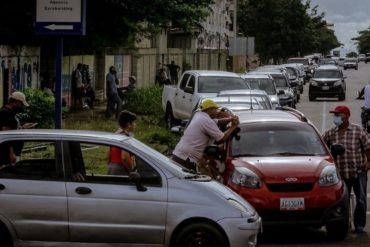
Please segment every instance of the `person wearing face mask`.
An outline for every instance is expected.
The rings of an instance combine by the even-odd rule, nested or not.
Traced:
[[[348,107],[343,105],[339,105],[329,113],[333,113],[333,122],[335,126],[324,133],[323,138],[326,143],[329,147],[334,144],[340,144],[344,146],[345,150],[344,154],[335,156],[335,162],[341,177],[345,182],[348,192],[349,197],[353,188],[356,199],[356,204],[354,212],[354,224],[356,233],[362,233],[366,224],[367,200],[367,173],[370,168],[370,140],[369,136],[361,126],[354,124],[349,121],[350,115],[350,111]]]
[[[13,92],[9,97],[8,103],[3,106],[0,110],[0,131],[8,130],[25,129],[34,127],[36,124],[32,123],[28,123],[21,125],[18,118],[17,119],[17,114],[23,112],[24,108],[30,105],[27,103],[25,95],[21,92]],[[23,142],[14,142],[11,144],[0,144],[0,165],[10,165],[16,163],[17,159],[17,156],[20,152],[23,146]]]
[[[122,101],[120,97],[119,96],[117,86],[119,83],[116,70],[114,66],[109,67],[109,72],[106,76],[106,87],[107,105],[106,112],[105,114],[106,118],[110,118],[113,112],[115,111],[115,115],[116,119],[117,119],[122,107]]]
[[[216,120],[219,113],[218,108],[220,108],[212,99],[206,99],[200,104],[201,111],[195,113],[192,119],[185,130],[184,133],[172,154],[172,160],[180,164],[189,169],[196,171],[197,169],[197,165],[202,158],[206,147],[213,141],[221,143],[227,140],[239,124],[239,120],[237,116],[233,116],[226,118]],[[221,131],[219,127],[227,124],[231,122],[231,126],[223,132]]]
[[[123,175],[128,174],[136,169],[136,163],[134,155],[120,148],[116,147],[111,147],[109,153],[108,175]],[[118,122],[120,127],[116,133],[124,135],[129,137],[133,137],[135,126],[136,115],[128,111],[124,110],[119,115]]]

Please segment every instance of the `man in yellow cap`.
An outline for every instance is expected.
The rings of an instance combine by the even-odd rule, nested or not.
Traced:
[[[204,150],[210,143],[213,140],[219,143],[226,141],[239,124],[239,119],[235,116],[216,120],[219,106],[211,99],[206,99],[201,104],[201,111],[194,114],[194,116],[189,124],[179,142],[176,146],[172,156],[173,160],[187,167],[187,168],[196,170],[196,164],[202,159]],[[224,133],[220,130],[218,125],[224,125],[230,123],[231,121],[231,125]]]

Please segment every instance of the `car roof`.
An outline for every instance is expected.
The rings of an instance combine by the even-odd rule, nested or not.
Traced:
[[[247,110],[243,111],[239,111],[236,113],[239,118],[239,120],[241,124],[247,123],[262,122],[260,121],[269,122],[284,122],[301,123],[305,122],[306,123],[310,121],[308,119],[302,113],[295,109],[281,108],[285,110],[263,110],[253,111]]]
[[[268,95],[264,90],[252,89],[240,89],[236,90],[223,90],[218,93],[218,95],[252,95],[250,94],[259,95]]]
[[[232,77],[236,77],[240,78],[241,77],[237,74],[232,72],[224,71],[206,70],[188,70],[183,73],[191,73],[200,76],[217,76]]]
[[[272,79],[272,77],[268,74],[252,74],[246,73],[248,74],[242,74],[241,77],[245,79],[250,78],[261,78]]]
[[[12,130],[0,131],[0,139],[11,137],[27,139],[54,139],[56,140],[62,138],[69,138],[74,139],[76,138],[87,139],[91,138],[102,141],[122,141],[129,138],[127,136],[108,132],[98,131],[78,130],[56,129],[24,129],[20,130]]]
[[[326,64],[324,65],[322,65],[315,69],[316,70],[340,70],[336,65]]]

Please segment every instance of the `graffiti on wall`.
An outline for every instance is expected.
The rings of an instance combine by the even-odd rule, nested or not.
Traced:
[[[3,87],[4,99],[14,91],[21,91],[27,88],[31,87],[38,88],[39,64],[39,56],[6,56],[4,57],[0,57],[1,65],[2,81],[1,84]]]

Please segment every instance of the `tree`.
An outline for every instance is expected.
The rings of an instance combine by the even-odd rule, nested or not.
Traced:
[[[329,47],[336,48],[339,44],[332,30],[329,30],[323,18],[325,14],[317,15],[317,6],[312,9],[310,14],[310,0],[303,3],[299,0],[239,0],[238,5],[238,20],[239,30],[248,36],[254,36],[256,41],[256,50],[259,55],[262,62],[268,62],[271,58],[276,62],[282,59],[293,56],[301,56],[315,52],[326,52]]]
[[[358,32],[359,34],[360,35],[351,39],[357,41],[357,45],[358,47],[359,53],[366,53],[370,52],[370,27],[366,29]]]
[[[169,23],[186,31],[190,30],[194,27],[199,25],[209,14],[211,10],[209,6],[213,3],[213,0],[111,0],[87,0],[86,32],[86,36],[70,36],[65,38],[65,44],[68,50],[68,45],[91,51],[97,48],[113,46],[130,46],[140,37],[149,36],[158,31]],[[0,1],[0,8],[2,12],[0,16],[0,44],[38,44],[45,40],[50,40],[50,37],[45,37],[34,35],[33,25],[35,18],[36,0],[13,0],[11,1]]]

